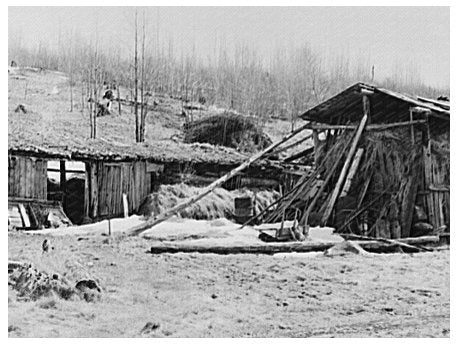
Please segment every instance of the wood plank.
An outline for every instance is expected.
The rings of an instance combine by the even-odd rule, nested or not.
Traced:
[[[32,176],[33,186],[31,192],[31,197],[34,198],[40,198],[41,191],[42,187],[40,183],[41,179],[40,177],[41,175],[41,167],[37,158],[32,158]]]
[[[14,183],[14,164],[13,160],[11,156],[9,156],[8,159],[8,196],[13,196],[14,194],[14,189],[13,191]]]
[[[90,166],[88,162],[85,162],[85,179],[84,198],[84,217],[89,217],[90,215]]]
[[[43,194],[43,199],[47,199],[47,167],[48,165],[47,160],[43,159],[42,162],[43,173],[42,175],[43,181],[42,186],[43,184],[43,189],[42,196]]]
[[[119,215],[123,214],[123,204],[122,195],[123,195],[122,188],[122,167],[123,166],[119,165],[116,168],[116,177],[114,181],[116,189],[116,201],[115,205],[116,210],[116,214]]]
[[[18,206],[19,210],[23,223],[23,227],[28,228],[31,226],[30,220],[26,210],[23,204],[21,203],[19,203]]]
[[[22,157],[18,157],[17,160],[17,167],[16,182],[17,189],[16,196],[21,197],[25,197],[25,193],[23,191],[23,186],[24,180],[23,182],[24,164],[24,160]]]
[[[127,195],[124,192],[122,196],[123,198],[123,212],[124,218],[127,218],[129,215],[129,211]]]

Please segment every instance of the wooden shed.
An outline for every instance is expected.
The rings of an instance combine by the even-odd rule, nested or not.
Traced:
[[[86,141],[84,145],[39,145],[29,142],[9,140],[9,200],[14,201],[17,197],[28,201],[51,200],[61,202],[67,216],[76,224],[109,218],[124,216],[124,194],[127,200],[128,215],[136,212],[144,198],[162,184],[171,184],[183,182],[193,184],[206,183],[216,179],[242,162],[247,157],[233,150],[222,147],[214,147],[207,144],[182,144],[175,148],[178,154],[168,154],[159,148],[155,149],[145,144],[119,145],[99,139]],[[229,182],[227,187],[239,187],[249,185],[274,187],[279,184],[282,177],[281,168],[277,163],[266,162],[252,167]],[[67,180],[67,176],[76,171],[68,170],[65,162],[77,162],[84,163],[84,171],[80,172],[78,179]],[[48,175],[49,171],[60,174],[60,184],[49,184]],[[60,161],[60,168],[46,168],[49,161]],[[53,190],[47,190],[47,185],[53,185]]]
[[[313,130],[314,148],[313,152],[314,170],[310,178],[298,182],[272,216],[272,220],[278,220],[282,214],[299,214],[301,224],[304,228],[318,225],[335,227],[338,232],[377,237],[394,238],[416,236],[428,233],[440,234],[449,231],[450,217],[450,106],[448,102],[403,94],[372,85],[358,83],[305,112],[301,117],[308,122],[307,127]],[[287,161],[308,158],[309,150],[305,149],[303,154],[294,155]]]

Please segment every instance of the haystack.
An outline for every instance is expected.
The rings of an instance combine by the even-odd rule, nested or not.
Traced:
[[[252,196],[252,191],[244,189],[232,191],[229,191],[222,188],[216,188],[212,194],[180,212],[178,215],[183,218],[189,218],[201,220],[211,220],[219,218],[232,218],[234,211],[234,199],[239,196],[244,195],[248,195]],[[140,205],[138,213],[145,216],[151,216],[162,213],[175,206],[182,201],[198,194],[202,191],[202,188],[195,187],[184,184],[177,184],[173,185],[161,185],[156,196],[158,205],[155,205],[155,195],[153,194],[147,196]],[[259,213],[269,204],[275,201],[278,197],[278,193],[274,191],[265,191],[256,192],[256,199],[255,212]]]
[[[270,138],[255,124],[253,120],[245,116],[227,112],[189,123],[184,124],[185,143],[191,143],[198,142],[224,146],[238,149],[247,152],[254,152],[268,147],[272,142]]]

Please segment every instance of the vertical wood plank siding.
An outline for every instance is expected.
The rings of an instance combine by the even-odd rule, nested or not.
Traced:
[[[87,182],[88,186],[86,189],[89,194],[85,197],[89,202],[89,206],[86,207],[87,214],[94,219],[99,218],[122,216],[123,214],[122,193],[127,195],[130,215],[137,210],[141,201],[145,198],[149,191],[148,180],[146,174],[146,161],[137,161],[135,162],[110,163],[102,162],[86,162],[87,175],[91,176]],[[97,174],[91,171],[97,169]]]
[[[30,157],[18,156],[9,156],[8,163],[8,196],[34,199],[47,200],[47,160]]]

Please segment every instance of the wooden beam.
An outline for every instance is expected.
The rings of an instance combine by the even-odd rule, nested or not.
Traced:
[[[322,225],[325,226],[328,221],[338,196],[339,196],[341,188],[346,176],[352,160],[357,148],[358,143],[366,124],[368,118],[369,112],[369,105],[368,107],[369,100],[367,95],[363,95],[364,113],[363,117],[360,123],[347,157],[333,192],[329,203],[325,210],[322,220]]]
[[[278,154],[285,151],[290,149],[310,139],[313,135],[314,134],[309,134],[303,138],[291,144],[281,148],[271,153],[271,155],[276,154]]]
[[[70,170],[66,169],[65,171],[66,175],[68,173],[83,174],[86,172],[83,170]],[[59,167],[59,169],[55,168],[47,168],[48,172],[59,172],[60,174],[61,170]]]
[[[450,110],[450,104],[447,103],[443,101],[441,101],[430,99],[425,97],[417,96],[417,98],[418,100],[427,102],[444,108],[448,110]]]
[[[298,159],[302,157],[312,153],[314,149],[314,147],[310,147],[289,157],[285,158],[283,161],[284,163],[288,163]]]
[[[217,187],[223,184],[256,161],[274,150],[274,149],[298,134],[304,130],[308,129],[308,123],[290,133],[281,140],[272,144],[264,150],[256,154],[236,168],[212,183],[205,190],[199,194],[190,198],[166,211],[158,216],[157,219],[152,219],[140,225],[134,227],[128,230],[129,235],[137,235],[166,220],[175,214],[188,207],[209,194]]]
[[[367,131],[374,130],[384,130],[397,127],[408,126],[416,124],[425,124],[427,120],[414,120],[410,121],[406,121],[402,122],[375,124],[367,125],[366,129]],[[309,125],[310,129],[317,130],[336,130],[341,129],[350,130],[354,130],[359,127],[355,125],[335,125],[327,124],[315,123]]]

